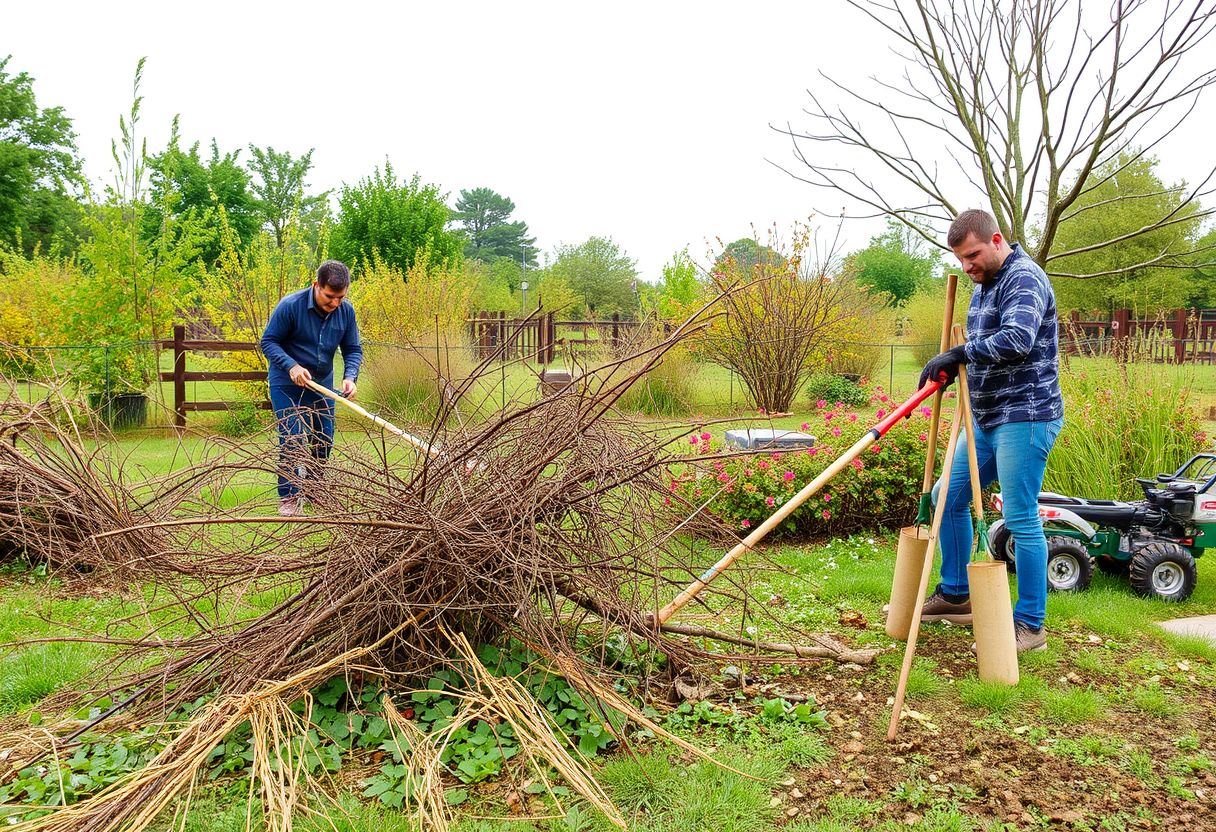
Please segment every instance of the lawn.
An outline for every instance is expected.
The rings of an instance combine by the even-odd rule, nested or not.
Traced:
[[[682,620],[742,633],[831,632],[851,644],[881,650],[873,666],[724,657],[711,668],[707,700],[699,704],[652,703],[663,725],[712,753],[712,762],[639,735],[631,752],[598,754],[596,772],[632,830],[836,830],[859,829],[983,830],[1036,828],[1111,829],[1203,827],[1216,805],[1216,646],[1166,634],[1153,622],[1178,616],[1216,613],[1216,556],[1200,559],[1198,590],[1179,606],[1137,598],[1121,580],[1098,574],[1087,592],[1048,598],[1048,651],[1022,658],[1022,683],[1009,689],[977,682],[968,629],[927,624],[909,686],[909,713],[894,744],[884,738],[902,647],[883,632],[883,612],[893,569],[893,538],[879,531],[849,539],[766,547],[730,574],[762,604],[686,612]],[[116,592],[84,581],[63,582],[17,562],[0,572],[0,642],[60,635],[136,635],[157,619],[146,594],[135,587]],[[450,782],[459,831],[608,829],[607,822],[586,805],[559,793],[564,809],[508,776],[471,786]],[[0,661],[0,710],[11,727],[41,719],[40,700],[93,670],[109,651],[100,645],[68,642],[22,647]],[[340,830],[411,829],[405,814],[361,794],[377,770],[374,748],[346,750],[330,791],[337,803],[324,811]],[[224,441],[154,435],[121,437],[116,447],[131,478],[167,472],[224,449]],[[223,775],[202,785],[182,828],[207,832],[245,828],[245,779]],[[249,476],[230,499],[273,499],[272,483]],[[370,439],[354,429],[339,436],[340,445],[353,448]],[[324,822],[300,815],[301,829],[331,828]],[[259,610],[219,610],[236,618]],[[511,819],[519,811],[548,820]]]

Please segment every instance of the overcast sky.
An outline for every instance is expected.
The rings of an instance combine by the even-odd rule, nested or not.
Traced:
[[[839,212],[840,200],[797,181],[768,162],[792,163],[789,141],[768,125],[806,126],[807,87],[824,91],[819,69],[858,83],[873,71],[892,77],[902,70],[883,34],[840,0],[791,2],[439,3],[170,3],[45,2],[5,4],[0,54],[13,54],[7,71],[31,73],[40,106],[62,105],[74,122],[89,179],[111,181],[110,143],[131,100],[131,81],[137,60],[145,55],[143,126],[150,153],[163,149],[175,113],[187,142],[217,140],[222,150],[269,145],[298,154],[315,147],[311,185],[316,191],[355,182],[388,158],[399,173],[440,185],[453,203],[460,189],[486,186],[512,198],[543,250],[608,235],[637,260],[643,276],[653,281],[674,252],[687,246],[700,262],[718,237],[724,242],[808,217],[815,208]],[[855,223],[844,230],[850,249],[863,245],[882,223]]]

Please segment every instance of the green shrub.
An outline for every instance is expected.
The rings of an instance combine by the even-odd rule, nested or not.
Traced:
[[[860,407],[869,404],[869,395],[856,383],[842,376],[829,373],[819,373],[811,377],[806,386],[805,391],[812,404],[822,401],[829,405],[837,402],[855,407]]]
[[[224,412],[216,427],[216,431],[222,435],[234,438],[240,438],[250,436],[262,430],[266,424],[266,419],[253,402],[247,401],[239,401]]]
[[[1065,401],[1065,424],[1048,459],[1044,488],[1069,495],[1103,499],[1124,499],[1137,497],[1141,492],[1134,479],[1173,471],[1207,443],[1201,427],[1192,390],[1192,379],[1186,369],[1135,361],[1120,363],[1108,358],[1072,359],[1060,374]]]
[[[619,401],[619,405],[622,409],[639,412],[648,416],[685,416],[692,412],[693,396],[697,367],[686,349],[677,347],[667,351],[657,365],[652,368],[626,391]]]
[[[793,451],[763,452],[697,466],[674,479],[670,489],[695,504],[720,491],[709,510],[742,531],[755,527],[820,473],[887,412],[892,403],[879,389],[873,400],[878,409],[860,414],[843,408],[819,407],[812,423],[803,423],[802,429],[818,437],[815,447]],[[912,421],[895,426],[886,436],[869,447],[850,467],[824,489],[797,508],[773,534],[794,534],[799,536],[838,535],[878,526],[895,527],[908,523],[915,514],[920,496],[930,411],[926,406],[913,415]],[[708,433],[690,438],[700,452],[709,452]]]
[[[922,365],[939,352],[944,308],[946,282],[935,280],[932,286],[918,291],[908,299],[903,308],[904,316],[903,337],[905,342],[911,346],[916,364]],[[972,289],[972,285],[966,276],[961,276],[956,294],[954,323],[965,323]]]

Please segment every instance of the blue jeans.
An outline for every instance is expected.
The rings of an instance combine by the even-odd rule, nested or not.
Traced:
[[[1053,421],[1007,423],[988,430],[973,425],[981,484],[987,488],[994,480],[1000,482],[1004,520],[1015,546],[1018,596],[1013,615],[1014,620],[1037,629],[1042,627],[1045,617],[1047,585],[1046,567],[1047,549],[1037,501],[1041,489],[1047,459],[1063,423],[1062,418]],[[973,532],[969,464],[964,432],[960,435],[951,469],[949,490],[939,538],[942,553],[941,592],[952,595],[969,595],[966,567],[970,558]],[[936,506],[941,483],[940,479],[933,489],[933,501]]]
[[[333,444],[334,428],[334,405],[333,401],[307,388],[296,386],[274,386],[269,387],[271,403],[276,417],[280,443],[280,467],[278,479],[278,494],[281,500],[296,496],[307,481],[321,479],[323,466],[328,458]]]

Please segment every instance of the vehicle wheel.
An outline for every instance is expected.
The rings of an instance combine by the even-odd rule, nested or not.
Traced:
[[[1195,560],[1189,551],[1174,542],[1155,541],[1138,548],[1130,564],[1128,577],[1131,588],[1144,597],[1155,597],[1172,602],[1183,601],[1191,595],[1196,585],[1197,575]]]
[[[1046,539],[1048,553],[1047,564],[1047,580],[1049,590],[1060,592],[1078,592],[1088,588],[1092,578],[1093,563],[1086,547],[1082,542],[1074,538],[1062,536],[1053,536]]]
[[[1096,557],[1096,564],[1099,570],[1104,574],[1116,577],[1125,578],[1129,572],[1130,560],[1124,560],[1106,556]]]
[[[1014,543],[1009,529],[1002,523],[989,535],[988,546],[989,552],[995,560],[1005,562],[1008,566],[1008,572],[1012,574],[1016,573],[1016,566],[1014,550]]]

